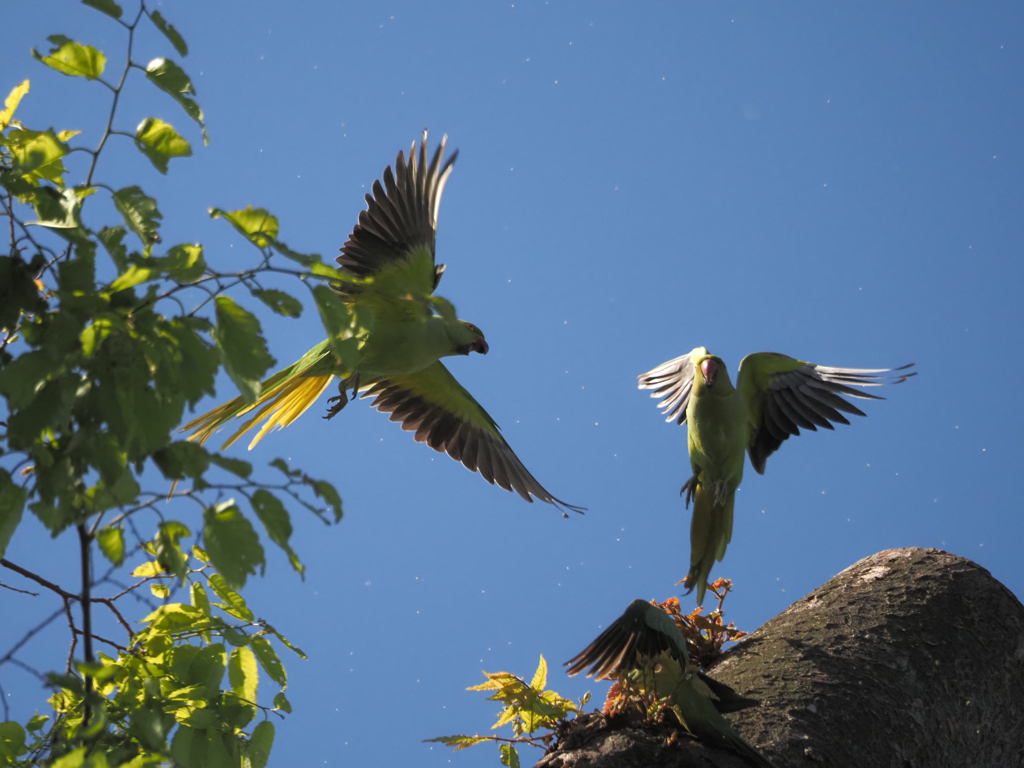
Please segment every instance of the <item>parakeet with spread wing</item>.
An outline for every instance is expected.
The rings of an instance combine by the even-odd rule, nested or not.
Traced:
[[[489,348],[483,333],[474,325],[458,318],[450,302],[433,294],[446,266],[435,264],[436,224],[441,195],[458,153],[454,152],[442,163],[447,136],[443,138],[428,165],[425,130],[418,147],[414,141],[407,160],[400,151],[393,170],[387,166],[381,181],[375,181],[357,223],[337,259],[341,271],[355,280],[335,284],[345,304],[365,318],[368,330],[355,340],[357,350],[349,363],[337,357],[328,341],[320,343],[295,363],[263,381],[258,399],[250,404],[239,397],[190,422],[182,429],[201,445],[228,420],[250,416],[224,444],[225,448],[264,421],[249,445],[250,450],[273,427],[283,428],[303,414],[338,377],[340,390],[326,418],[337,415],[351,397],[376,395],[372,405],[439,452],[445,452],[490,483],[515,492],[532,504],[533,498],[573,511],[583,511],[554,497],[531,475],[501,435],[493,419],[456,380],[439,359],[450,355],[486,354]]]
[[[727,685],[714,680],[690,665],[685,638],[672,617],[659,606],[637,598],[632,602],[623,615],[614,622],[583,651],[565,664],[568,675],[573,676],[590,666],[587,675],[599,680],[610,677],[623,679],[667,704],[685,728],[703,742],[717,746],[724,746],[746,757],[762,768],[774,768],[773,764],[742,738],[721,714],[757,705],[756,701],[742,697]]]
[[[734,498],[743,476],[745,451],[757,473],[764,474],[766,460],[791,435],[800,435],[799,427],[815,431],[817,427],[833,429],[832,422],[850,424],[842,412],[862,416],[866,415],[840,395],[873,400],[884,399],[852,388],[900,383],[916,373],[901,373],[914,364],[892,369],[859,369],[822,366],[767,351],[748,355],[740,362],[737,385],[734,389],[723,361],[700,346],[688,353],[639,376],[639,388],[654,390],[650,397],[663,398],[658,405],[669,421],[688,424],[688,450],[693,474],[679,493],[686,493],[686,507],[693,500],[690,569],[685,581],[690,591],[696,586],[698,604],[702,604],[713,562],[722,560],[732,535]]]

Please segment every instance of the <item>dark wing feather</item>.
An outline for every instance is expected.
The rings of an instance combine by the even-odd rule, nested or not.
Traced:
[[[686,420],[686,411],[695,376],[696,370],[689,353],[669,361],[639,376],[638,388],[655,390],[650,394],[652,398],[664,397],[658,406],[667,417],[666,421],[674,421],[681,426]]]
[[[426,153],[427,131],[418,146],[414,141],[407,161],[403,153],[398,152],[394,173],[389,165],[383,173],[383,184],[375,180],[371,194],[366,195],[367,209],[359,213],[358,221],[336,260],[342,269],[357,277],[370,277],[387,264],[426,247],[434,254],[438,209],[444,186],[458,155],[457,151],[441,163],[447,137],[443,137],[428,166]],[[444,269],[444,264],[434,267],[434,285],[435,289]],[[342,293],[358,292],[357,288],[348,284],[341,284]]]
[[[852,387],[870,387],[901,383],[917,372],[904,373],[912,364],[893,369],[857,369],[829,367],[806,363],[795,370],[773,375],[764,393],[760,424],[754,432],[748,451],[752,464],[757,472],[763,474],[767,458],[791,435],[799,435],[799,428],[814,430],[818,427],[833,429],[832,423],[850,424],[840,411],[862,417],[866,414],[840,395],[872,400],[885,399]]]
[[[566,503],[550,494],[528,471],[501,435],[490,416],[455,379],[439,361],[418,373],[376,380],[362,391],[362,396],[376,396],[372,404],[379,411],[390,414],[390,420],[401,423],[402,430],[415,432],[415,440],[447,454],[473,472],[478,472],[487,482],[517,493],[529,503],[536,499],[576,512],[582,512],[584,508]]]
[[[564,664],[569,667],[566,674],[573,676],[590,666],[587,675],[599,680],[610,676],[617,671],[627,671],[638,667],[637,654],[652,658],[666,651],[674,651],[674,647],[667,635],[649,626],[645,619],[646,611],[653,606],[643,600],[635,600],[626,612],[601,633],[587,648]],[[686,659],[679,659],[681,665],[685,667]]]

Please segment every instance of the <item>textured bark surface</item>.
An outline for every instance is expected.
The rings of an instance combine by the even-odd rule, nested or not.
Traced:
[[[781,768],[930,768],[1024,766],[1024,605],[978,564],[938,550],[914,548],[884,551],[856,563],[784,611],[732,648],[709,673],[740,693],[761,700],[762,706],[728,716],[739,732]],[[607,768],[713,766],[728,768],[747,764],[738,756],[702,747],[681,734],[668,743],[673,729],[605,720],[596,714],[570,724],[538,766],[545,768]]]

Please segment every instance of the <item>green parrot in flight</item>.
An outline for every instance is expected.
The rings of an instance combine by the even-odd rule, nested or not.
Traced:
[[[764,474],[766,460],[791,435],[800,435],[799,429],[833,428],[831,422],[850,423],[841,412],[862,416],[866,414],[839,395],[875,400],[884,399],[852,388],[900,383],[916,373],[900,373],[914,364],[892,369],[862,369],[825,367],[772,352],[753,353],[740,362],[737,385],[734,389],[723,361],[700,346],[688,353],[639,376],[639,389],[652,389],[651,398],[664,398],[658,405],[669,421],[688,424],[688,450],[693,474],[679,493],[686,493],[686,508],[693,499],[690,568],[685,580],[690,592],[696,585],[698,605],[702,604],[714,560],[722,561],[732,535],[734,498],[743,476],[745,451],[757,473]]]
[[[758,705],[756,701],[741,696],[728,686],[712,679],[690,664],[684,636],[672,617],[660,607],[641,599],[635,599],[625,612],[580,653],[565,664],[571,677],[589,667],[587,675],[599,680],[615,676],[666,703],[686,729],[703,742],[719,747],[726,747],[744,756],[762,768],[776,767],[741,737],[721,714]]]
[[[248,446],[251,450],[273,427],[284,428],[300,417],[338,377],[339,393],[325,418],[336,416],[348,402],[347,389],[356,397],[376,396],[371,404],[438,452],[444,452],[487,480],[532,502],[534,497],[564,510],[584,511],[553,496],[531,475],[501,435],[493,419],[439,361],[445,356],[488,353],[489,346],[480,328],[457,317],[452,303],[433,294],[446,266],[435,264],[436,224],[441,195],[459,152],[454,152],[442,163],[447,136],[442,139],[428,165],[426,130],[418,147],[414,141],[407,161],[400,151],[394,169],[389,166],[365,197],[367,205],[337,259],[341,272],[354,279],[334,285],[344,302],[363,318],[370,314],[369,332],[359,335],[357,362],[348,364],[334,355],[327,339],[307,352],[301,359],[262,382],[259,398],[251,404],[238,397],[185,424],[190,439],[202,444],[228,420],[250,416],[221,447],[226,448],[262,421],[262,425]]]

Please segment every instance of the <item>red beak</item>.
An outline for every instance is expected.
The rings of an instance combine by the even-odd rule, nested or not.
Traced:
[[[470,351],[474,351],[483,354],[487,354],[489,350],[489,346],[484,338],[481,336],[476,339],[470,346]]]
[[[706,386],[713,386],[717,372],[718,364],[710,358],[703,361],[700,366],[703,379]]]

